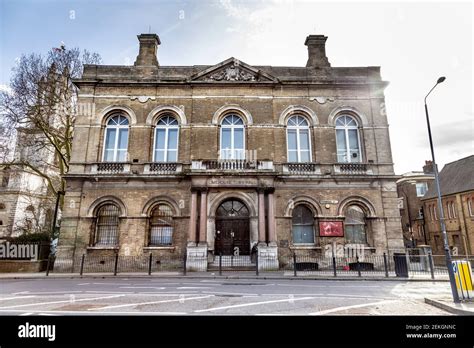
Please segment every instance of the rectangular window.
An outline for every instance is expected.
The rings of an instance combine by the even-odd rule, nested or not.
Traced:
[[[352,225],[346,224],[344,229],[346,241],[349,243],[360,244],[365,244],[367,243],[365,231],[365,225]]]
[[[423,182],[424,183],[416,183],[416,191],[417,197],[422,197],[426,194],[428,187],[427,188],[427,183]]]
[[[349,150],[350,162],[361,162],[361,158],[359,149],[358,140],[358,131],[355,129],[349,129],[348,131],[349,145]]]
[[[173,227],[169,226],[154,226],[151,228],[150,243],[152,245],[172,245],[172,239]]]
[[[472,200],[471,198],[467,200],[469,214],[471,217],[474,216],[474,213]]]

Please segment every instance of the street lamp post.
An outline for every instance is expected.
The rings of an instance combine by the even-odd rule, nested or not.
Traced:
[[[436,187],[438,199],[438,206],[440,217],[440,226],[444,241],[444,246],[446,261],[452,293],[453,299],[455,303],[460,302],[459,297],[457,291],[451,257],[446,229],[444,214],[442,206],[442,202],[437,164],[436,164],[431,132],[427,103],[427,98],[437,85],[445,81],[446,77],[440,77],[435,84],[424,98],[424,102],[427,125],[432,159],[435,178]]]

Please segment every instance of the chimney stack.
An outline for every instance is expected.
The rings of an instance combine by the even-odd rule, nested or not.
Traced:
[[[139,53],[134,64],[136,66],[154,66],[158,67],[159,65],[157,57],[157,49],[161,42],[157,34],[141,34],[137,36],[139,41]]]
[[[330,67],[330,64],[326,55],[325,46],[326,41],[328,36],[320,35],[309,35],[306,39],[305,44],[308,48],[308,60],[306,66],[307,67],[317,68]]]
[[[434,170],[433,163],[431,160],[427,160],[426,159],[425,164],[423,167],[423,173],[426,174],[434,174]]]

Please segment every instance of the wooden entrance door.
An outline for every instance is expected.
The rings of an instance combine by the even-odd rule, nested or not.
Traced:
[[[215,253],[225,255],[234,255],[237,250],[239,255],[250,255],[249,218],[249,212],[246,206],[241,202],[237,200],[229,200],[222,203],[216,211],[216,226]]]

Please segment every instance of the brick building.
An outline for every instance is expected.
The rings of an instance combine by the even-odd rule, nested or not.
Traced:
[[[248,255],[256,244],[261,258],[274,267],[278,267],[278,258],[294,252],[323,253],[329,245],[355,243],[374,253],[403,247],[396,188],[384,102],[384,90],[388,83],[380,79],[380,67],[331,67],[325,52],[325,35],[307,36],[308,60],[305,67],[252,66],[233,58],[208,66],[160,66],[156,52],[161,39],[155,34],[138,35],[140,51],[133,66],[85,66],[83,77],[74,83],[80,88],[79,103],[83,112],[77,117],[70,170],[66,176],[67,186],[59,246],[60,255],[83,253],[117,253],[121,255],[168,254],[182,259],[187,252],[188,264],[211,259],[218,253]]]
[[[425,232],[425,225],[423,203],[421,200],[434,182],[434,174],[432,161],[426,161],[422,171],[414,171],[403,174],[397,182],[397,190],[399,197],[400,210],[403,234],[406,247],[416,247],[422,245],[428,245],[428,238]]]
[[[474,154],[465,158],[446,164],[439,174],[442,202],[448,239],[448,243],[454,254],[463,255],[473,255],[474,246]],[[443,239],[441,232],[439,220],[440,216],[438,208],[436,187],[433,185],[422,199],[424,207],[425,224],[429,242],[432,248],[434,254],[444,254]]]

